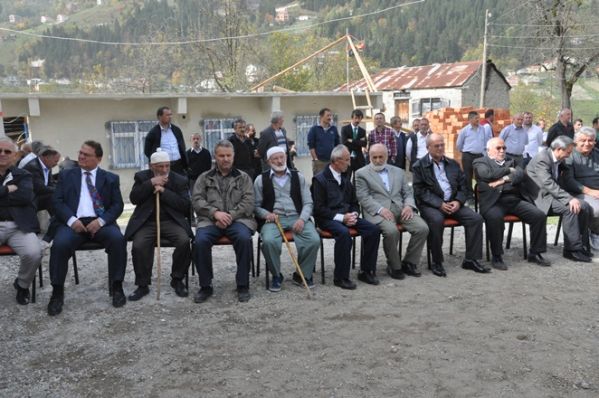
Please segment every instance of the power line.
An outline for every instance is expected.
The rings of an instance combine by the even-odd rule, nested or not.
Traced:
[[[509,48],[526,49],[549,50],[556,50],[560,49],[565,50],[599,50],[599,46],[597,47],[550,47],[528,46],[521,46],[507,45],[491,44],[487,44],[487,45],[492,47]]]
[[[237,40],[244,39],[267,36],[275,33],[299,31],[311,29],[328,24],[343,21],[373,16],[379,14],[399,8],[424,2],[427,0],[414,0],[367,13],[337,18],[326,21],[310,24],[306,26],[284,28],[282,29],[265,32],[242,35],[205,39],[190,40],[184,41],[160,42],[149,42],[145,43],[135,42],[110,42],[87,39],[47,35],[15,30],[6,28],[0,28],[0,31],[4,31],[27,36],[39,38],[60,40],[96,44],[118,46],[145,46],[186,45],[215,42],[227,40]]]
[[[489,35],[489,37],[497,38],[512,39],[541,39],[545,38],[550,39],[554,39],[557,37],[553,35],[525,36],[518,36],[498,35]],[[578,39],[595,37],[599,37],[599,33],[595,33],[593,34],[580,35],[572,36],[561,36],[565,39]]]

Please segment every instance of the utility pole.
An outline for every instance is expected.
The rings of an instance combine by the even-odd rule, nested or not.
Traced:
[[[490,15],[488,8],[485,12],[485,22],[483,42],[482,68],[481,75],[481,81],[480,98],[479,107],[482,108],[484,107],[485,95],[486,75],[487,55],[487,41],[488,23],[488,19]]]

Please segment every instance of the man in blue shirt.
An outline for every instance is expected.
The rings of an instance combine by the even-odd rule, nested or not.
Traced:
[[[472,203],[474,196],[472,187],[473,169],[472,164],[474,160],[483,156],[486,146],[487,141],[492,138],[484,128],[479,125],[480,117],[476,111],[471,111],[468,115],[468,124],[459,133],[456,143],[457,148],[462,154],[462,168],[465,175],[465,192],[467,203]]]
[[[329,162],[331,153],[334,147],[340,144],[340,138],[336,126],[332,125],[332,114],[331,110],[327,108],[322,108],[319,113],[320,121],[309,130],[307,139],[310,152],[312,159],[313,176],[322,171]]]

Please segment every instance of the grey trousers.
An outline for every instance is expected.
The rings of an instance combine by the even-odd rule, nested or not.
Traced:
[[[396,270],[401,269],[401,262],[398,247],[400,234],[397,228],[396,222],[402,225],[406,229],[410,235],[410,239],[403,261],[409,262],[413,264],[418,265],[420,261],[422,251],[427,240],[429,229],[425,221],[419,215],[415,214],[410,220],[405,221],[401,221],[398,215],[395,222],[384,220],[377,225],[380,227],[383,237],[383,247],[387,260],[387,264],[391,269]]]
[[[25,233],[21,232],[13,221],[2,221],[0,224],[0,243],[9,245],[20,258],[20,266],[17,279],[20,287],[28,289],[34,279],[37,269],[41,263],[42,255],[42,248],[40,242],[35,233]]]
[[[592,233],[599,234],[599,199],[586,194],[579,194],[577,198],[585,201],[589,204],[592,209],[592,213],[591,218],[589,221],[589,227]]]

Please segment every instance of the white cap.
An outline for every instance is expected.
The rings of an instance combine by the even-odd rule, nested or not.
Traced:
[[[285,154],[285,150],[282,147],[278,146],[274,146],[267,150],[267,159],[270,159],[271,156],[277,153],[281,153]]]
[[[157,148],[156,151],[151,156],[150,160],[150,164],[161,163],[166,162],[170,162],[170,159],[168,153],[164,151],[160,148]]]

